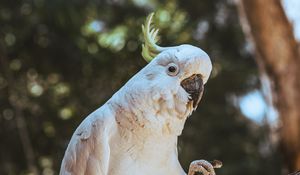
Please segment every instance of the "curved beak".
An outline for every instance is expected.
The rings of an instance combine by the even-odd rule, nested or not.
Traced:
[[[202,97],[203,92],[204,90],[204,86],[203,81],[200,74],[195,74],[181,81],[181,85],[190,96],[191,97],[190,100],[191,101],[193,102],[193,108],[195,109],[198,105]]]

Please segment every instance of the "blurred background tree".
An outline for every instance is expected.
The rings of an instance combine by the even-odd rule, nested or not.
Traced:
[[[300,63],[300,47],[295,37],[293,28],[286,15],[280,0],[267,0],[263,1],[257,0],[243,0],[239,2],[240,15],[244,30],[247,36],[252,37],[256,52],[256,59],[261,73],[262,79],[264,85],[269,85],[268,96],[272,96],[270,103],[275,105],[279,114],[281,124],[279,132],[281,148],[284,154],[285,161],[290,171],[295,171],[300,169],[300,110],[299,106],[300,98],[300,71],[299,67]]]
[[[179,157],[185,169],[193,159],[221,159],[224,163],[224,167],[217,171],[218,174],[227,175],[241,174],[246,175],[260,174],[269,175],[280,175],[284,170],[281,153],[276,143],[277,137],[273,130],[274,126],[264,112],[262,120],[254,121],[246,117],[240,108],[244,98],[250,93],[261,94],[258,70],[251,52],[241,29],[237,9],[233,1],[215,0],[171,0],[167,1],[157,0],[78,0],[66,1],[54,0],[48,1],[40,0],[0,1],[0,133],[0,174],[42,174],[47,175],[58,174],[60,163],[72,133],[84,117],[101,105],[134,74],[146,64],[141,55],[141,26],[149,12],[156,11],[155,22],[160,29],[161,45],[174,45],[189,43],[200,47],[207,51],[213,62],[214,68],[203,99],[198,109],[187,122],[183,134],[179,140]],[[254,111],[259,110],[257,104],[249,103]]]

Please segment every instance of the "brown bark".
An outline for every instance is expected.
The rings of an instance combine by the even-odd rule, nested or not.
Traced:
[[[271,90],[273,96],[272,101],[278,111],[281,123],[280,128],[280,141],[289,170],[292,172],[300,169],[300,58],[298,50],[298,45],[294,37],[292,26],[287,19],[280,0],[239,0],[238,4],[241,22],[243,29],[253,42],[256,53],[256,60],[262,75],[267,75],[272,84]]]

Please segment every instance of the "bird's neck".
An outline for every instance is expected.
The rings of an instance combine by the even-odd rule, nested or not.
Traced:
[[[130,93],[126,93],[121,96],[117,96],[117,100],[111,99],[110,102],[115,110],[116,115],[116,121],[119,127],[123,129],[127,130],[131,132],[147,132],[149,136],[156,136],[154,137],[163,136],[161,137],[170,136],[179,136],[182,131],[187,117],[185,113],[181,114],[175,109],[175,105],[170,107],[166,107],[167,105],[164,100],[159,100],[155,103],[153,103],[152,99],[146,96],[142,97],[138,94]]]

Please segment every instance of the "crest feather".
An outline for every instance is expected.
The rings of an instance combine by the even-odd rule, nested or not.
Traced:
[[[144,41],[144,43],[142,46],[142,55],[144,59],[148,62],[149,62],[158,54],[164,50],[164,48],[157,45],[156,43],[158,40],[158,35],[159,29],[152,28],[151,23],[152,25],[152,19],[154,15],[154,13],[150,13],[147,18],[144,25],[142,25],[142,29]]]

